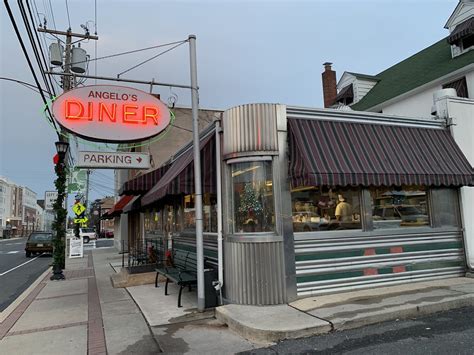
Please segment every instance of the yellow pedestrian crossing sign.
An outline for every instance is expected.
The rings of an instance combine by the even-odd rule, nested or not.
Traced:
[[[80,203],[76,203],[72,208],[73,212],[78,216],[79,216],[84,213],[84,212],[86,209],[86,207]]]

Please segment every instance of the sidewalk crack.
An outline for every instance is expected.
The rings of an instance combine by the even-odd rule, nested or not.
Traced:
[[[303,311],[302,310],[295,307],[290,304],[288,304],[288,306],[300,312],[315,318],[326,322],[330,324],[331,329],[330,332],[333,332],[335,329],[334,325],[330,320],[320,317],[314,315],[307,312]]]

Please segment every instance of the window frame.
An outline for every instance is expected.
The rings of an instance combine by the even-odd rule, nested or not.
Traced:
[[[276,165],[272,156],[264,155],[266,156],[256,156],[236,158],[230,159],[226,161],[227,168],[228,191],[230,194],[228,201],[229,214],[228,227],[230,234],[239,238],[252,239],[252,237],[271,236],[277,235],[278,226],[277,215],[277,204],[275,186],[275,165]],[[234,164],[245,163],[253,163],[256,162],[269,162],[272,175],[271,182],[272,180],[272,199],[274,216],[273,231],[253,232],[241,232],[236,229],[236,213],[234,203],[234,196],[232,172],[232,167]]]

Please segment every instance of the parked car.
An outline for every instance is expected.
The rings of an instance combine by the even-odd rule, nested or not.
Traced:
[[[32,232],[28,238],[25,247],[25,253],[26,257],[30,257],[32,254],[47,253],[52,254],[53,250],[53,237],[52,233],[48,232]]]
[[[83,242],[85,243],[89,243],[90,240],[96,240],[97,238],[97,234],[95,230],[95,228],[80,228],[80,237],[83,238]]]
[[[114,232],[111,230],[102,230],[100,233],[100,238],[114,238]]]

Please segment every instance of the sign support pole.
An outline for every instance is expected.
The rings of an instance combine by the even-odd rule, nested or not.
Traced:
[[[190,63],[190,68],[192,100],[193,135],[194,165],[195,187],[195,209],[196,231],[197,275],[198,310],[202,312],[205,308],[204,275],[203,230],[202,192],[201,178],[200,147],[198,113],[199,100],[198,95],[197,73],[196,54],[196,35],[189,35]]]

